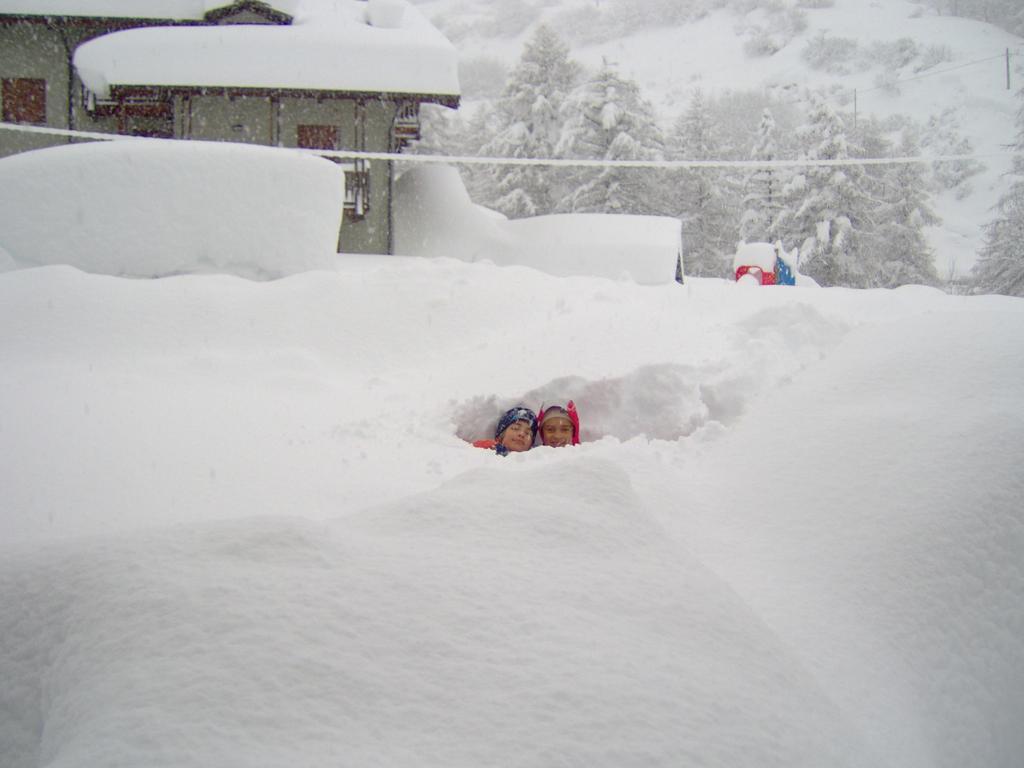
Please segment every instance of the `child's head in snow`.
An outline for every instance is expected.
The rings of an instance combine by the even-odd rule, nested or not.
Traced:
[[[529,450],[532,446],[537,432],[538,426],[537,418],[533,411],[526,407],[518,406],[505,412],[499,421],[495,433],[495,438],[498,444],[504,446],[507,450],[516,452]]]
[[[565,407],[554,405],[541,409],[538,419],[538,425],[543,445],[551,447],[562,447],[568,445],[576,445],[579,441],[579,421],[574,402],[570,400]]]

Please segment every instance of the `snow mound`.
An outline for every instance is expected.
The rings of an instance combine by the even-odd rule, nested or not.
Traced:
[[[1016,768],[1024,748],[1024,527],[1019,447],[1024,444],[1024,333],[1024,301],[1003,297],[953,297],[920,286],[891,290],[741,290],[732,281],[705,279],[654,287],[442,259],[376,257],[263,284],[218,274],[132,281],[56,266],[0,273],[0,636],[0,737],[6,767],[100,765],[325,765],[344,751],[353,764],[482,765],[869,765],[873,768]],[[488,434],[498,409],[462,422],[477,397],[575,399],[594,439],[574,447],[497,457],[454,436],[461,425]],[[688,437],[645,440],[661,427]],[[495,301],[516,296],[515,312]]]
[[[147,141],[116,142],[68,145],[20,154],[0,160],[0,245],[20,267],[68,264],[88,272],[129,277],[157,277],[185,273],[222,272],[254,279],[274,278],[335,264],[344,190],[337,166],[324,159],[261,147],[222,143]]]
[[[1019,727],[1024,707],[1024,571],[1020,566],[1024,545],[1024,484],[1018,463],[1024,434],[1021,387],[1014,377],[1024,366],[1024,345],[993,330],[1007,322],[1020,323],[1007,302],[979,302],[975,312],[944,316],[939,339],[933,317],[923,316],[853,328],[827,358],[807,370],[755,418],[738,421],[709,451],[700,476],[691,476],[686,503],[690,511],[670,527],[703,562],[728,580],[741,597],[790,645],[804,649],[804,662],[850,717],[870,725],[873,743],[898,766],[1015,766],[1024,752],[1024,736]],[[817,440],[796,437],[813,424]],[[841,642],[850,655],[841,660],[834,652]],[[746,470],[756,482],[737,482]],[[1001,734],[977,740],[979,732]]]
[[[597,276],[618,280],[625,279],[648,285],[671,284],[677,277],[677,265],[682,258],[681,225],[679,219],[663,216],[612,214],[561,214],[510,220],[500,214],[472,203],[456,167],[436,165],[407,169],[395,184],[395,253],[428,257],[449,257],[471,262],[488,261],[501,266],[523,265],[557,276]]]
[[[5,608],[5,651],[0,657],[4,701],[33,701],[37,706],[5,711],[3,728],[13,765],[153,764],[156,743],[162,765],[311,765],[339,748],[354,765],[497,766],[514,753],[523,766],[575,762],[596,766],[676,765],[699,737],[701,754],[717,765],[761,767],[767,753],[786,766],[877,766],[826,694],[732,591],[664,534],[614,462],[593,460],[531,470],[506,464],[465,474],[436,490],[325,524],[277,517],[159,531],[107,543],[81,542],[6,560],[0,570],[0,602]],[[253,612],[276,619],[254,625]],[[485,503],[515,496],[517,504]]]
[[[692,435],[707,424],[731,425],[752,405],[760,407],[758,402],[806,366],[822,358],[848,333],[848,324],[824,316],[810,305],[799,304],[761,309],[735,325],[726,343],[729,353],[700,364],[660,363],[641,366],[624,375],[590,380],[580,376],[563,376],[515,396],[483,395],[450,404],[457,437],[470,441],[493,434],[499,414],[520,403],[537,411],[543,405],[573,400],[579,409],[581,441],[592,442],[609,436],[623,441],[639,437],[654,440],[677,440]]]

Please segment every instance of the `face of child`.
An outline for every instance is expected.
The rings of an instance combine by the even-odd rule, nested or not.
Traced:
[[[569,418],[560,416],[553,416],[546,419],[541,428],[542,440],[544,445],[552,447],[562,447],[571,443],[573,435],[573,427]]]
[[[533,433],[529,423],[525,421],[516,421],[505,429],[498,441],[512,452],[519,452],[529,450],[533,442]]]

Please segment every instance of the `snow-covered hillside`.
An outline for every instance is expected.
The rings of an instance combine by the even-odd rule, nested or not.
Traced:
[[[695,88],[709,97],[739,91],[769,92],[782,99],[796,101],[803,86],[824,89],[837,107],[852,115],[855,97],[859,116],[907,116],[924,128],[927,155],[959,154],[955,139],[966,139],[985,169],[970,180],[970,192],[948,191],[936,197],[935,206],[944,223],[928,231],[940,274],[965,274],[974,263],[983,224],[990,220],[992,206],[1004,190],[1011,161],[1005,152],[1015,136],[1013,118],[1019,106],[1014,93],[1024,85],[1021,38],[982,22],[936,14],[929,4],[907,1],[836,0],[831,3],[782,3],[792,14],[768,13],[765,5],[743,14],[735,12],[736,2],[685,24],[624,30],[623,36],[601,28],[601,42],[587,42],[600,22],[634,6],[636,17],[653,12],[643,4],[615,2],[491,3],[480,0],[424,0],[417,5],[455,41],[464,67],[463,79],[472,85],[486,78],[496,83],[501,67],[512,68],[536,24],[545,21],[570,43],[573,58],[593,69],[612,61],[620,73],[637,81],[667,125],[683,111]],[[1007,89],[1005,50],[1011,51],[1011,90]],[[748,114],[750,132],[755,131],[759,113]],[[464,101],[469,112],[474,106],[473,92]]]

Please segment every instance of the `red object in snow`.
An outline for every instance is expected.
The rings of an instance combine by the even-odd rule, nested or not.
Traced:
[[[776,282],[776,276],[774,272],[763,271],[760,267],[747,265],[742,265],[736,269],[735,278],[738,282],[743,275],[749,274],[758,279],[761,285],[774,285]]]

